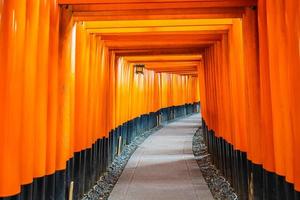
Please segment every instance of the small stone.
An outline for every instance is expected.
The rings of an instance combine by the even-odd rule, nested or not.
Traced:
[[[222,176],[220,172],[212,163],[210,156],[207,151],[207,148],[205,144],[201,130],[198,130],[195,134],[193,138],[193,151],[197,162],[205,180],[207,183],[215,199],[225,200],[236,200],[239,198],[238,197],[234,191],[235,190],[231,187],[229,182]]]
[[[124,146],[121,155],[115,158],[112,163],[108,168],[106,172],[102,175],[96,183],[96,185],[87,193],[89,194],[85,194],[82,200],[107,200],[114,186],[117,182],[122,173],[122,172],[131,156],[141,143],[143,143],[145,139],[153,133],[161,128],[163,126],[160,126],[137,136],[136,137],[129,145]]]

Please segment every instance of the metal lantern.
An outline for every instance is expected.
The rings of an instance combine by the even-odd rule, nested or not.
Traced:
[[[145,66],[144,64],[134,64],[135,72],[137,74],[144,74],[144,70]]]

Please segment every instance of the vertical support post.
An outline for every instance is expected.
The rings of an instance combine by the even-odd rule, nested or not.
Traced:
[[[117,155],[120,156],[121,152],[122,142],[122,136],[119,136],[118,141],[118,151]]]

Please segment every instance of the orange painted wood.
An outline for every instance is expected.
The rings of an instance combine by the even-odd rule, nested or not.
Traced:
[[[56,142],[59,137],[57,134],[57,125],[59,122],[57,118],[58,110],[58,100],[57,102],[58,96],[58,67],[59,67],[58,63],[59,55],[58,51],[59,43],[59,8],[56,1],[50,1],[50,13],[49,36],[49,46],[48,69],[48,89],[47,112],[47,138],[46,159],[46,174],[48,175],[53,174],[56,170],[56,158],[57,154],[56,149]],[[32,43],[27,45],[29,46],[33,44]],[[35,44],[34,46],[36,48],[38,47]],[[36,49],[32,52],[36,52]]]
[[[257,1],[255,0],[185,0],[181,1],[177,0],[149,0],[140,1],[136,0],[119,0],[112,2],[108,0],[78,0],[80,1],[72,0],[59,0],[59,4],[107,4],[111,3],[112,4],[132,4],[141,3],[145,4],[162,3],[170,3],[168,2],[175,3],[180,3],[184,2],[186,4],[192,4],[196,2],[204,7],[217,7],[236,6],[234,7],[241,6],[247,6],[256,5]]]
[[[275,172],[274,152],[273,135],[273,128],[271,101],[272,102],[271,96],[269,69],[269,59],[260,59],[260,94],[261,116],[261,127],[263,131],[262,136],[262,142],[268,144],[264,146],[264,150],[262,154],[263,160],[263,165],[265,169],[271,172]],[[259,54],[260,58],[268,58],[269,54],[268,53],[268,43],[264,41],[268,41],[267,28],[266,9],[266,5],[265,1],[259,1],[258,19],[259,37]]]
[[[1,104],[0,108],[1,112],[0,133],[1,134],[0,151],[1,166],[0,167],[0,196],[9,196],[20,192],[21,176],[21,151],[20,153],[21,139],[22,102],[23,96],[22,88],[23,82],[23,64],[24,56],[23,51],[25,42],[26,2],[24,1],[6,1],[0,3],[1,13],[1,17],[0,21],[1,29],[0,37],[1,43],[1,61],[0,59],[1,77],[0,88]],[[15,48],[17,46],[20,48]]]
[[[289,182],[294,183],[295,189],[300,192],[300,160],[298,147],[300,142],[299,69],[300,4],[298,0],[274,0],[258,0],[258,21],[256,12],[248,7],[257,4],[256,0],[147,0],[143,1],[133,0],[110,1],[106,0],[46,0],[41,1],[25,0],[0,1],[0,142],[0,197],[18,194],[22,184],[29,184],[35,178],[51,174],[58,170],[65,169],[66,162],[74,153],[91,147],[97,139],[107,136],[111,130],[127,121],[146,113],[157,111],[161,108],[195,102],[201,99],[202,114],[209,127],[239,150],[246,152],[249,159],[256,164],[262,164],[265,169],[283,176]],[[134,73],[133,63],[145,63],[146,67],[144,75]],[[58,4],[74,4],[73,7],[60,6]],[[201,59],[194,58],[201,54]]]
[[[36,118],[35,115],[36,103],[35,105],[36,91],[36,80],[37,62],[38,40],[37,42],[39,23],[39,16],[40,8],[39,10],[40,1],[27,1],[27,9],[31,9],[31,12],[26,12],[26,19],[25,45],[26,51],[24,52],[25,56],[23,66],[24,66],[23,73],[23,86],[22,119],[22,131],[21,133],[22,143],[20,147],[22,153],[21,160],[22,171],[21,174],[21,184],[27,184],[31,183],[33,179],[34,151],[35,129]]]

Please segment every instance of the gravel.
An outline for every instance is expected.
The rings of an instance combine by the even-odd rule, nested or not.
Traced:
[[[138,136],[128,145],[124,148],[121,154],[114,159],[112,163],[108,168],[106,172],[100,178],[90,191],[86,194],[84,196],[81,200],[107,200],[114,186],[117,182],[122,173],[122,172],[131,156],[141,143],[143,143],[145,139],[153,133],[160,129],[163,126],[158,126],[158,127],[142,133]]]
[[[195,134],[193,138],[193,151],[201,172],[202,172],[203,176],[209,187],[214,198],[218,200],[236,200],[239,198],[238,197],[231,186],[229,182],[223,177],[221,173],[212,163],[210,154],[208,153],[207,148],[204,141],[202,129],[199,129]]]

